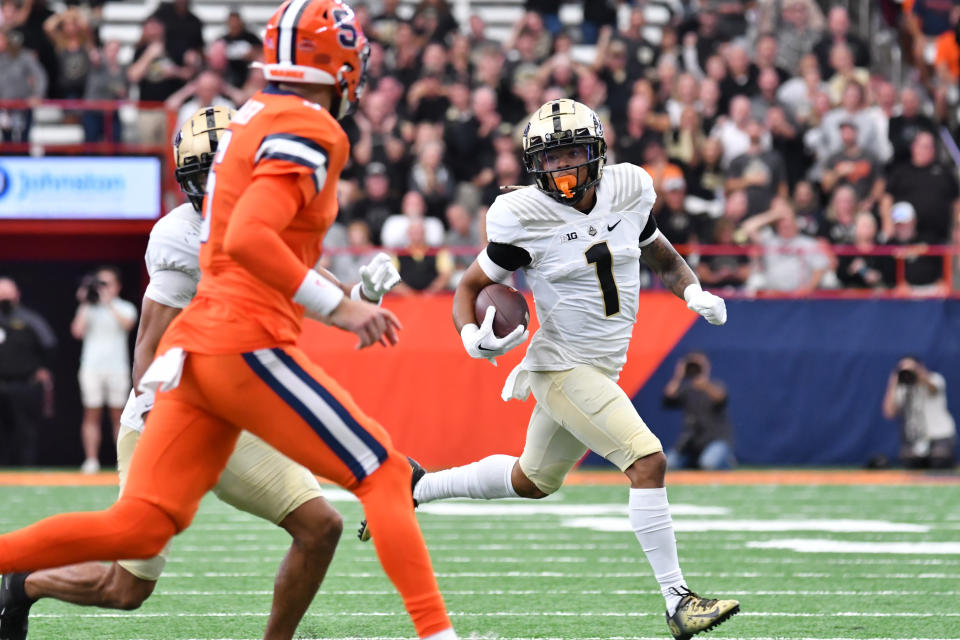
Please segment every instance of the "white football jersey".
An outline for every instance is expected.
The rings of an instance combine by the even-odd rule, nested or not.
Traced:
[[[650,213],[656,197],[650,174],[635,165],[625,163],[605,166],[597,190],[597,202],[588,215],[560,203],[533,187],[527,187],[499,196],[488,210],[486,221],[489,242],[511,245],[526,250],[531,263],[523,268],[534,297],[540,328],[532,337],[520,369],[535,371],[566,370],[583,363],[595,366],[615,380],[624,364],[638,308],[641,248],[660,236]],[[487,250],[480,257],[480,265],[491,279],[503,281],[509,273],[490,256]]]
[[[189,202],[175,208],[157,222],[151,231],[145,256],[145,262],[150,279],[144,297],[164,305],[177,308],[185,308],[195,295],[200,276],[199,256],[202,218]],[[148,392],[136,397],[132,389],[121,417],[121,424],[141,432],[145,424],[141,416],[153,406],[153,394]]]

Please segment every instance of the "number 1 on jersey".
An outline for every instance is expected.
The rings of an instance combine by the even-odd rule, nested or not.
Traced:
[[[604,303],[604,311],[607,318],[620,312],[619,294],[613,274],[613,260],[607,242],[605,241],[593,245],[584,253],[588,264],[594,264]]]

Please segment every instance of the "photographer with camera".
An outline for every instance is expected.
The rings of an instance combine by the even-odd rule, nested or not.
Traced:
[[[955,467],[956,430],[954,420],[947,407],[945,378],[939,373],[928,370],[918,358],[913,356],[903,356],[890,376],[883,402],[883,412],[885,417],[892,420],[899,417],[902,424],[901,434],[900,461],[906,468],[923,468],[946,469]]]
[[[732,429],[727,413],[727,392],[722,382],[710,379],[710,361],[703,352],[691,352],[677,363],[674,375],[664,389],[663,402],[665,407],[682,409],[684,413],[684,428],[673,447],[667,453],[668,469],[696,468],[710,470],[730,469],[736,465],[732,443]]]
[[[106,266],[83,278],[77,293],[78,308],[71,325],[71,333],[77,339],[83,341],[78,376],[84,413],[82,427],[82,440],[85,457],[81,470],[85,473],[94,473],[100,469],[99,456],[103,407],[107,406],[115,441],[118,432],[120,417],[130,389],[130,366],[127,335],[137,320],[137,309],[135,305],[118,297],[121,289],[120,272],[116,267]]]

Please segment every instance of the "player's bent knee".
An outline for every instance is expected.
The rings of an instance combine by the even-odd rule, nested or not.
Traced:
[[[638,459],[631,464],[624,472],[631,481],[631,486],[635,488],[649,488],[662,487],[664,483],[665,474],[667,466],[667,459],[664,453],[659,451]]]
[[[177,529],[171,516],[158,506],[140,499],[120,499],[107,512],[118,523],[116,544],[123,549],[122,557],[133,559],[142,559],[151,558],[161,553],[170,539],[176,534]]]
[[[332,554],[342,536],[343,522],[341,515],[321,498],[314,498],[301,505],[280,522],[280,526],[288,531],[298,545],[315,553]]]
[[[140,607],[151,595],[157,582],[141,579],[131,574],[115,563],[110,568],[105,576],[100,589],[104,607],[125,610],[134,610]]]
[[[558,490],[562,483],[562,479],[558,482],[551,482],[545,479],[538,479],[535,481],[529,477],[516,465],[513,470],[511,480],[515,491],[521,497],[531,499],[540,499],[544,498]]]

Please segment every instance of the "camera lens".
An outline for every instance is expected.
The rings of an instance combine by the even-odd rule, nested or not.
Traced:
[[[898,381],[900,384],[911,385],[917,383],[917,375],[915,371],[909,370],[900,370],[898,373]]]
[[[702,370],[702,368],[700,364],[696,362],[687,362],[685,366],[685,376],[690,377],[694,377],[700,374]]]

